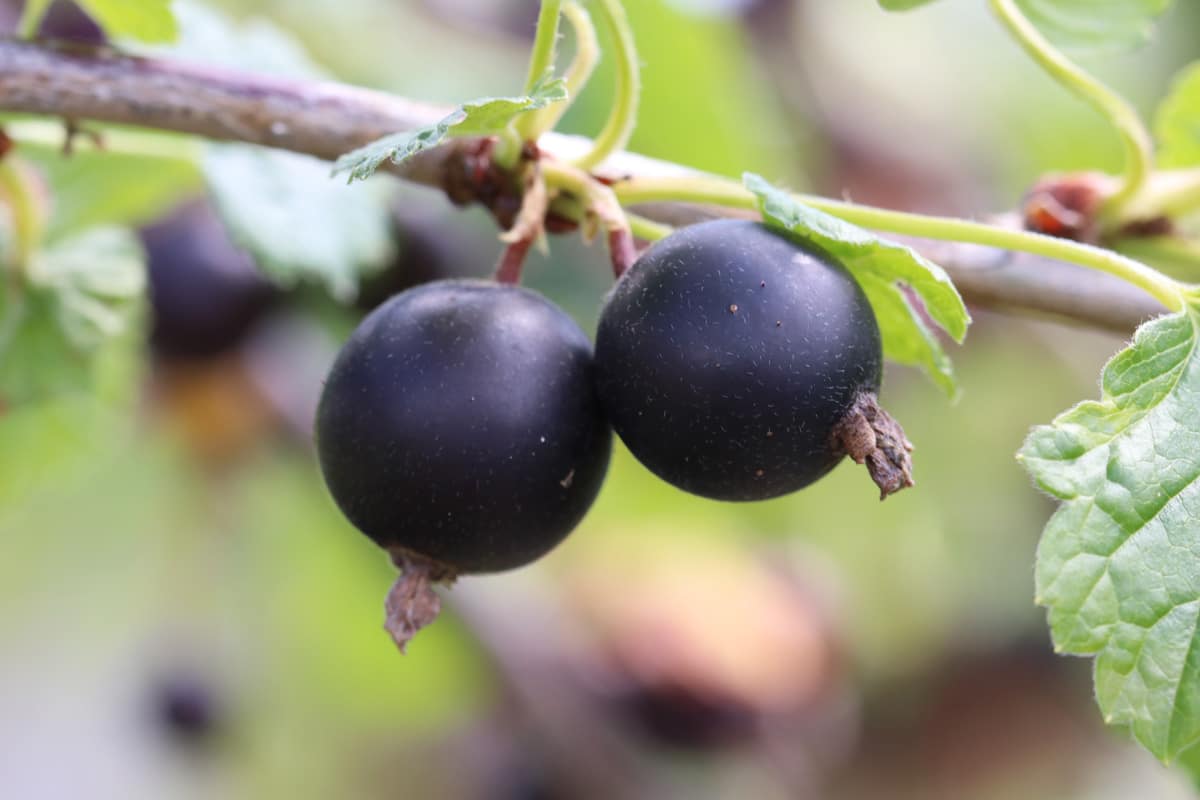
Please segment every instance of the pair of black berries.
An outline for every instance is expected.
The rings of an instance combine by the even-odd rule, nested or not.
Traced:
[[[843,266],[758,223],[725,219],[684,228],[651,247],[619,281],[603,307],[595,346],[565,313],[536,293],[518,287],[478,281],[439,281],[400,293],[368,316],[345,345],[328,376],[316,420],[320,464],[332,496],[352,523],[385,549],[406,574],[389,595],[389,628],[401,643],[436,614],[438,601],[428,586],[460,574],[499,571],[530,563],[558,544],[581,520],[601,488],[610,456],[612,427],[643,465],[677,487],[709,498],[744,501],[770,498],[800,489],[826,474],[845,454],[869,463],[885,494],[908,484],[907,442],[873,401],[882,377],[880,334],[870,304]]]

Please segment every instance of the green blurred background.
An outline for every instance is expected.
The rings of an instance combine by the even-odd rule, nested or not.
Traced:
[[[101,397],[70,397],[0,414],[0,796],[15,798],[837,798],[1164,798],[1192,796],[1187,781],[1103,726],[1091,698],[1089,662],[1055,657],[1031,588],[1037,535],[1051,510],[1012,458],[1028,428],[1096,392],[1100,368],[1122,339],[1045,321],[976,313],[967,345],[954,349],[963,398],[953,406],[917,372],[889,369],[882,398],[916,444],[917,488],[880,504],[865,474],[848,464],[801,494],[753,506],[713,503],[668,488],[619,449],[600,500],[576,534],[540,564],[510,574],[463,580],[448,596],[448,613],[401,657],[380,626],[391,565],[332,507],[309,449],[307,416],[332,353],[362,312],[336,304],[308,285],[279,296],[237,343],[201,358],[142,353],[115,365]],[[1038,174],[1051,169],[1117,168],[1120,143],[1093,114],[1037,73],[977,2],[944,2],[910,15],[886,15],[870,0],[628,0],[646,81],[634,150],[731,176],[752,169],[782,184],[881,205],[970,216],[1013,207]],[[293,33],[336,78],[439,103],[512,92],[521,85],[537,4],[523,0],[225,0],[233,17],[262,17]],[[434,192],[394,186],[402,270],[486,275],[501,248],[483,212],[455,210]],[[1200,7],[1179,2],[1150,49],[1087,63],[1150,112],[1176,70],[1197,56]],[[609,280],[603,252],[563,236],[530,262],[526,279],[591,329]],[[565,131],[591,134],[603,124],[612,85],[608,62],[563,123]],[[184,169],[178,181],[192,193],[198,181]]]

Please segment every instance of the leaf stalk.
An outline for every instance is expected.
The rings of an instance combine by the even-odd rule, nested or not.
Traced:
[[[993,12],[1016,41],[1036,63],[1058,83],[1097,110],[1114,126],[1124,146],[1126,158],[1120,188],[1104,202],[1103,216],[1110,223],[1121,218],[1121,213],[1140,193],[1153,170],[1154,147],[1152,138],[1136,111],[1125,99],[1071,61],[1056,48],[1021,11],[1015,0],[988,0]]]

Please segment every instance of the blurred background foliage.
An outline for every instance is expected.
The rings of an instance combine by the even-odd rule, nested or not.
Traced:
[[[168,157],[90,154],[64,160],[52,146],[21,149],[40,166],[54,204],[52,228],[117,220],[145,225],[152,298],[138,325],[93,367],[96,388],[0,409],[0,796],[19,798],[586,798],[590,797],[1103,798],[1192,796],[1185,780],[1104,728],[1089,695],[1088,662],[1054,657],[1031,587],[1036,538],[1050,510],[1012,459],[1028,428],[1096,391],[1096,375],[1120,339],[1042,321],[979,312],[967,344],[955,352],[964,398],[953,407],[914,371],[889,370],[883,398],[917,445],[918,488],[879,505],[864,473],[848,465],[799,495],[754,505],[723,505],[673,491],[619,449],[600,500],[581,528],[545,561],[517,573],[465,580],[448,595],[449,612],[401,657],[381,629],[381,602],[393,572],[381,554],[338,515],[322,486],[309,443],[312,407],[337,344],[367,309],[406,285],[439,277],[488,274],[500,250],[491,221],[479,210],[456,210],[435,193],[374,180],[389,198],[390,261],[366,278],[356,304],[333,303],[320,270],[274,286],[231,240],[214,211],[221,189],[203,187],[196,144],[156,136]],[[982,3],[944,2],[910,15],[886,15],[868,0],[639,0],[629,2],[646,81],[634,150],[732,176],[751,169],[782,183],[877,204],[971,216],[1012,207],[1043,171],[1118,166],[1119,142],[1089,110],[1044,79],[988,17]],[[222,0],[231,17],[268,20],[295,37],[329,76],[439,103],[510,92],[520,85],[537,6],[533,0]],[[1087,64],[1149,111],[1176,70],[1197,56],[1200,7],[1178,2],[1152,48]],[[609,277],[602,252],[562,237],[530,262],[526,279],[592,328]],[[585,135],[601,127],[613,83],[606,64],[563,125]],[[88,26],[62,9],[57,24]]]

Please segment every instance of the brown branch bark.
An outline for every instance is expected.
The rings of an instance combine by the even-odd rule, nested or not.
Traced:
[[[426,125],[444,115],[446,110],[377,92],[324,82],[302,82],[270,77],[244,75],[211,68],[125,56],[106,49],[0,40],[0,109],[139,126],[284,149],[330,159],[386,134]]]
[[[447,109],[369,90],[326,82],[306,82],[246,75],[209,68],[121,55],[111,51],[0,39],[0,111],[50,115],[70,120],[122,124],[278,148],[329,160],[384,135],[427,125],[443,117]],[[1157,302],[1129,284],[1073,265],[967,245],[940,242],[919,244],[920,249],[946,269],[968,302],[982,307],[1048,314],[1096,327],[1125,332],[1164,309]],[[613,157],[599,171],[607,177],[689,174],[685,167],[624,152]],[[446,189],[445,159],[453,148],[438,148],[391,170],[408,180]],[[645,216],[660,222],[683,224],[713,215],[712,209],[680,204],[657,204],[640,209]],[[585,150],[587,139],[548,133],[539,145],[556,158],[568,158]]]

